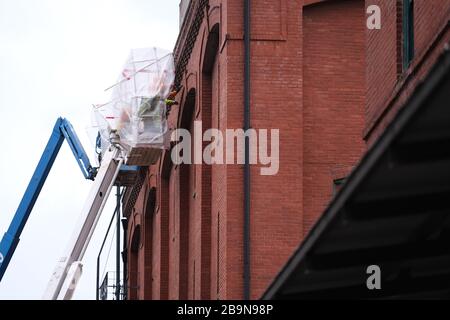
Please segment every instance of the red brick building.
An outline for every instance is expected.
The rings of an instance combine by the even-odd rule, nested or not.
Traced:
[[[449,41],[450,0],[416,0],[411,7],[402,0],[304,0],[250,1],[250,75],[245,77],[245,55],[244,0],[191,0],[187,7],[174,53],[177,67],[176,82],[179,106],[173,108],[169,118],[170,129],[183,128],[193,131],[193,121],[202,120],[203,129],[216,128],[221,131],[245,127],[245,85],[249,83],[250,127],[257,129],[280,129],[280,164],[278,174],[271,176],[260,175],[260,165],[250,165],[250,191],[245,193],[244,165],[171,164],[170,151],[165,152],[156,164],[144,170],[138,183],[126,191],[123,206],[127,222],[126,236],[127,298],[132,299],[224,299],[259,298],[264,292],[325,209],[341,181],[351,172],[427,73]],[[368,30],[366,8],[373,3],[381,8],[381,29]],[[245,236],[245,196],[249,201],[249,242]],[[250,254],[246,270],[246,254]],[[405,19],[411,22],[408,29]]]

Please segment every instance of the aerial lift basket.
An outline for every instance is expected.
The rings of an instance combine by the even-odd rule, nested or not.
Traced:
[[[174,66],[173,57],[170,52],[158,48],[132,49],[127,61],[124,66],[116,84],[109,88],[112,93],[111,101],[105,104],[99,105],[94,108],[95,117],[102,139],[107,141],[111,131],[116,131],[120,138],[120,143],[126,151],[125,164],[130,165],[147,166],[155,163],[161,155],[162,150],[167,148],[169,144],[165,101],[171,90],[174,78]]]

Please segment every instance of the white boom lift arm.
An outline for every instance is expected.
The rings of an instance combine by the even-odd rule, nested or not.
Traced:
[[[104,155],[100,168],[93,168],[70,122],[63,118],[58,118],[49,140],[11,223],[7,231],[0,242],[0,281],[5,273],[17,246],[23,229],[64,140],[68,142],[82,172],[86,179],[95,180],[84,207],[79,222],[74,231],[73,238],[69,244],[66,256],[62,257],[53,273],[43,299],[71,299],[82,270],[82,260],[99,218],[124,161],[124,150],[120,145],[120,141],[117,135],[112,131],[110,139],[111,143]]]
[[[67,256],[61,257],[52,275],[43,298],[46,299],[54,299],[63,300],[71,299],[82,271],[82,260],[92,235],[118,174],[123,161],[119,149],[111,145],[105,154],[93,185],[83,208],[80,220],[74,231],[72,240],[69,244],[67,252]]]

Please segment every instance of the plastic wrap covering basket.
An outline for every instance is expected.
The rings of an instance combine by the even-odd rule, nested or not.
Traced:
[[[157,48],[133,49],[121,72],[117,83],[111,87],[111,102],[94,107],[95,118],[103,140],[108,140],[111,130],[116,130],[119,135],[121,143],[126,150],[126,164],[144,166],[156,163],[161,154],[162,150],[168,148],[168,135],[165,100],[169,94],[174,80],[174,65],[172,52]]]

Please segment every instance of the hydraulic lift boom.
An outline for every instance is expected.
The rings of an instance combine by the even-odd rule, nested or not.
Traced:
[[[58,118],[56,122],[49,140],[26,190],[10,225],[7,231],[4,235],[0,243],[0,282],[14,253],[25,225],[43,186],[65,138],[72,151],[83,174],[86,179],[94,180],[97,170],[90,163],[86,153],[69,121],[63,118]]]
[[[71,149],[83,174],[86,179],[94,180],[91,190],[83,208],[79,222],[75,227],[72,239],[68,247],[67,254],[60,259],[52,275],[44,295],[44,299],[71,299],[82,270],[82,265],[81,261],[83,257],[105,204],[122,166],[125,171],[138,171],[138,167],[128,166],[123,165],[123,149],[120,145],[120,139],[115,133],[111,131],[110,144],[104,153],[100,168],[93,168],[88,157],[69,121],[60,117],[56,122],[49,140],[23,197],[8,229],[0,243],[0,282],[5,272],[17,246],[22,232],[29,216],[64,140],[68,142]]]

